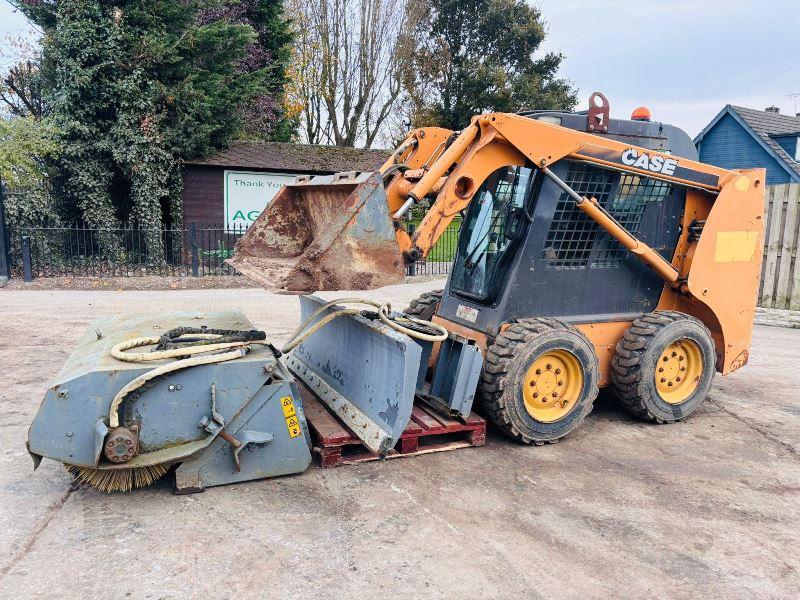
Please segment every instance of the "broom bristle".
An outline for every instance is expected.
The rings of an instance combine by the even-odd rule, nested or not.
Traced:
[[[134,488],[145,487],[153,483],[167,473],[170,465],[160,464],[128,469],[96,469],[67,464],[64,467],[73,475],[77,483],[89,485],[105,493],[120,492],[129,492]]]

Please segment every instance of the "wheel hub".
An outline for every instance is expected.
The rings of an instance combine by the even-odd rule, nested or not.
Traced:
[[[104,454],[109,461],[119,464],[131,460],[138,450],[138,439],[137,434],[125,427],[118,427],[111,430],[107,436],[104,448]]]
[[[567,350],[555,350],[546,353],[536,359],[527,370],[523,383],[523,394],[526,409],[533,418],[541,422],[554,422],[566,416],[578,402],[583,386],[583,373],[578,359]]]
[[[654,373],[656,388],[661,398],[669,404],[678,404],[688,399],[695,391],[699,385],[703,370],[703,359],[701,350],[697,343],[688,339],[682,339],[669,344],[658,358]]]

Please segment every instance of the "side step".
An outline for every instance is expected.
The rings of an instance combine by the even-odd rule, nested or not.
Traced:
[[[386,458],[396,458],[484,445],[486,436],[486,421],[474,413],[462,422],[442,415],[424,404],[418,403],[413,406],[411,418],[394,448],[387,453]],[[335,416],[321,403],[310,389],[298,381],[304,409],[312,436],[313,452],[318,456],[321,469],[379,460],[380,456],[372,452]]]

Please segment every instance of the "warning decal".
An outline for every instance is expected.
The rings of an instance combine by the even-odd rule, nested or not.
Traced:
[[[301,433],[300,423],[295,410],[292,397],[290,396],[285,396],[281,398],[281,405],[286,422],[287,429],[291,439],[292,438],[298,437]]]

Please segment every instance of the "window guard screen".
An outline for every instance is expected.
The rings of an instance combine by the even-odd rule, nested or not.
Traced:
[[[603,230],[580,209],[566,192],[562,192],[557,201],[551,225],[547,234],[542,256],[550,267],[579,269],[584,268],[617,268],[628,258],[629,252]],[[580,195],[589,198],[593,197],[626,229],[635,236],[638,232],[648,202],[661,202],[673,193],[672,184],[643,176],[621,173],[573,161],[564,182]]]

